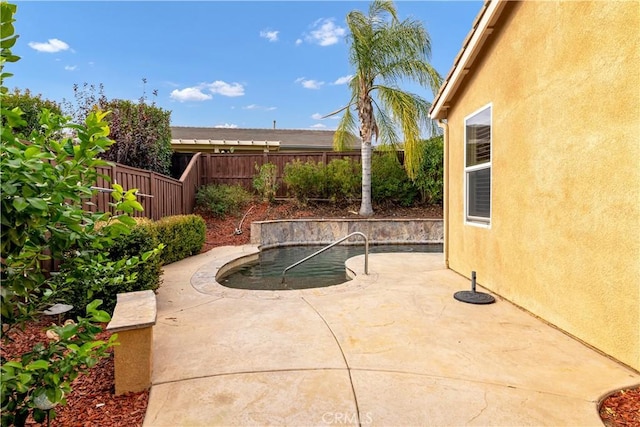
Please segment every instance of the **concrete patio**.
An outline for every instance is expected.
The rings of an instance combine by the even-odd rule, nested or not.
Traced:
[[[465,304],[452,299],[453,292],[469,289],[469,280],[443,267],[442,254],[403,253],[370,255],[368,276],[363,275],[363,256],[350,259],[346,266],[357,274],[356,279],[339,286],[298,291],[251,291],[223,288],[212,279],[216,270],[231,259],[257,252],[255,246],[223,247],[166,266],[158,296],[158,317],[154,332],[153,382],[144,426],[282,425],[297,426],[348,425],[384,426],[521,425],[602,425],[596,409],[599,398],[611,390],[640,383],[640,375],[577,341],[504,300],[485,306]]]

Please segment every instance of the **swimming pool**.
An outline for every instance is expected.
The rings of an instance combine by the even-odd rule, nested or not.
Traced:
[[[258,261],[241,266],[231,270],[218,280],[220,284],[226,287],[238,289],[263,290],[288,290],[324,287],[336,285],[349,280],[345,270],[345,261],[350,258],[364,253],[364,245],[344,245],[336,246],[327,251],[288,271],[286,275],[286,282],[282,284],[282,273],[285,268],[324,247],[320,244],[311,246],[291,246],[264,250],[260,252]],[[421,244],[417,245],[369,245],[369,253],[400,252],[442,252],[442,244]]]

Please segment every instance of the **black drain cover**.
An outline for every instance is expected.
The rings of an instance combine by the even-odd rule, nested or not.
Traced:
[[[459,291],[454,294],[454,298],[462,302],[474,304],[490,304],[495,302],[495,298],[487,293],[472,291]]]

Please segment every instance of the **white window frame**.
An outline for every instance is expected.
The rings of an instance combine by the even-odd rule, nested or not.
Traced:
[[[464,148],[463,169],[465,190],[464,193],[464,224],[483,228],[491,228],[492,211],[493,207],[492,199],[493,191],[492,161],[493,153],[493,103],[488,103],[464,118]],[[484,163],[467,167],[466,165],[467,159],[467,121],[487,109],[490,109],[490,143],[491,145],[489,157],[489,161]],[[489,169],[490,176],[489,199],[489,218],[473,216],[469,215],[469,173],[485,169]]]

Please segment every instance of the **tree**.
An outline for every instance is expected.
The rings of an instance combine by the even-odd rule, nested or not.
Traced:
[[[421,129],[426,128],[434,129],[428,114],[431,104],[420,96],[401,90],[398,85],[400,81],[415,82],[436,94],[443,79],[428,62],[431,52],[431,44],[429,34],[420,22],[410,19],[399,21],[393,1],[375,0],[370,4],[368,16],[356,10],[347,14],[350,48],[349,61],[355,69],[355,73],[349,84],[351,95],[349,103],[329,116],[344,112],[334,136],[334,149],[341,150],[351,142],[358,130],[361,141],[362,163],[362,200],[359,215],[370,216],[374,213],[371,202],[371,166],[372,142],[374,138],[383,144],[397,145],[403,141],[405,150],[405,167],[410,178],[415,179],[420,165],[420,152],[419,148]],[[354,110],[360,123],[357,128]]]
[[[145,91],[136,103],[126,100],[116,99],[108,100],[104,93],[104,87],[101,83],[97,86],[85,82],[82,86],[75,84],[73,88],[75,103],[64,99],[63,104],[66,110],[71,113],[77,123],[82,123],[88,115],[96,109],[111,112],[106,118],[109,124],[110,132],[109,137],[115,141],[108,151],[99,156],[104,159],[126,165],[152,171],[166,175],[170,175],[172,151],[171,140],[170,117],[171,112],[158,107],[154,102],[148,103]],[[153,90],[153,95],[157,96],[157,91]],[[146,84],[146,79],[142,78],[143,84]]]

